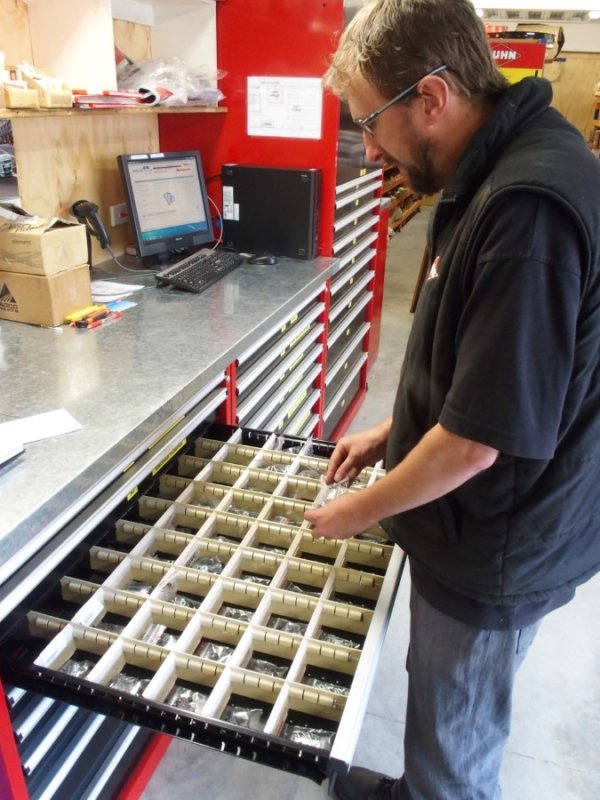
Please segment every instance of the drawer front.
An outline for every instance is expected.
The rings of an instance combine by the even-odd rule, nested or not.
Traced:
[[[278,324],[264,334],[243,353],[238,358],[238,375],[243,376],[247,371],[251,371],[256,362],[263,362],[277,352],[277,348],[284,350],[291,344],[303,336],[308,329],[315,323],[324,310],[324,304],[318,301],[318,296],[322,293],[322,288],[317,294],[307,301],[300,305],[296,311],[282,319]]]
[[[363,266],[351,280],[338,287],[334,297],[332,297],[332,302],[330,312],[330,324],[352,309],[356,303],[363,299],[372,284],[374,277],[374,272],[366,266]]]
[[[369,216],[380,214],[381,198],[373,195],[366,195],[358,200],[344,207],[336,209],[334,223],[334,236],[337,242],[350,233],[352,228],[358,226]]]
[[[333,244],[333,252],[335,256],[341,258],[354,249],[360,242],[364,241],[373,236],[379,223],[379,216],[375,214],[371,214],[360,220],[356,224],[340,232],[340,236],[335,238]]]
[[[360,372],[368,357],[368,353],[363,353],[358,362],[354,364],[350,373],[336,393],[328,397],[325,410],[323,430],[326,437],[331,437],[340,422],[358,393],[360,386]]]
[[[331,292],[334,297],[341,294],[345,291],[344,287],[352,286],[356,281],[359,274],[364,274],[365,269],[374,270],[374,259],[377,251],[370,247],[365,249],[335,275],[331,282]]]
[[[336,186],[335,199],[335,208],[337,213],[342,209],[348,209],[358,202],[360,202],[366,197],[371,198],[382,189],[383,183],[383,170],[374,170],[357,179],[353,179],[345,184],[339,184]]]
[[[279,434],[299,435],[309,420],[315,413],[314,409],[319,399],[320,394],[318,390],[307,387],[301,390],[298,394],[291,398],[289,403],[283,411],[269,421],[267,428]]]
[[[286,422],[292,418],[298,408],[313,390],[315,381],[321,372],[321,365],[306,363],[297,368],[276,391],[249,420],[248,426],[271,431],[283,432]]]
[[[377,525],[362,538],[332,542],[313,539],[302,515],[317,500],[332,444],[293,437],[214,425],[186,438],[159,471],[140,480],[137,492],[124,499],[3,622],[0,631],[0,667],[4,681],[132,723],[319,780],[350,763],[402,567],[402,555]],[[384,474],[379,468],[365,469],[355,490]]]
[[[329,330],[327,334],[327,346],[329,350],[337,344],[338,340],[346,335],[346,328],[357,320],[363,321],[367,321],[369,317],[369,304],[373,298],[373,292],[369,290],[365,292],[361,287],[355,299],[348,307],[348,303],[341,304],[339,309],[336,308],[336,312],[329,322]]]
[[[342,326],[341,334],[333,341],[327,351],[326,373],[330,374],[338,360],[343,357],[344,352],[357,336],[364,340],[371,328],[371,324],[365,320],[366,312],[366,308],[360,309],[358,314],[346,324]],[[363,349],[367,350],[366,345]]]
[[[377,232],[371,232],[364,236],[352,247],[347,249],[344,253],[339,256],[339,267],[335,274],[335,278],[350,266],[363,256],[370,250],[372,251],[371,255],[374,256],[376,252],[375,248],[378,237]]]
[[[333,398],[349,375],[353,373],[358,363],[361,362],[365,353],[365,337],[369,327],[366,322],[358,330],[342,352],[335,361],[328,365],[325,382],[325,407],[327,408],[329,401]]]
[[[95,798],[117,797],[126,784],[131,774],[137,767],[153,736],[151,731],[32,692],[5,686],[5,695],[20,762],[24,773],[29,797],[79,798],[90,797],[89,788],[93,785]],[[1,794],[3,800],[9,800],[13,795]]]
[[[266,402],[294,372],[301,369],[307,364],[315,363],[323,351],[323,345],[316,340],[323,334],[324,326],[320,324],[312,328],[310,332],[292,347],[288,348],[287,353],[268,364],[258,364],[253,376],[248,373],[238,383],[238,394],[237,398],[238,420],[239,424],[247,424],[243,421],[248,419],[248,414],[258,405]]]

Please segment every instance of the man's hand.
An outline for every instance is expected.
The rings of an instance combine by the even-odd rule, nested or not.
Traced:
[[[343,480],[353,481],[364,467],[375,463],[384,457],[388,437],[391,426],[391,417],[381,423],[363,432],[346,436],[339,440],[329,462],[325,479],[327,484]]]
[[[350,493],[341,496],[317,509],[311,509],[305,512],[304,519],[311,523],[313,527],[312,533],[316,538],[337,539],[349,538],[364,531],[377,521],[377,513],[371,514],[371,509],[363,503],[356,493]]]

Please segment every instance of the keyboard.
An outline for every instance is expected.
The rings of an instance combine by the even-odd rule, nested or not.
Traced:
[[[198,293],[202,292],[221,278],[230,273],[244,262],[244,257],[234,252],[203,249],[163,269],[156,274],[157,286],[165,286],[170,285],[183,290]]]

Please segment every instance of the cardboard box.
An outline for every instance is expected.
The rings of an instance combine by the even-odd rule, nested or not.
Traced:
[[[38,276],[0,270],[0,318],[45,326],[55,326],[63,323],[67,315],[91,304],[91,286],[89,266],[85,264],[50,276]]]
[[[565,39],[562,26],[542,23],[536,23],[528,22],[517,24],[517,30],[523,32],[531,32],[544,34],[546,41],[546,54],[545,61],[553,61],[559,54],[563,47]]]
[[[63,107],[72,107],[73,103],[73,96],[69,87],[59,78],[53,76],[44,70],[39,70],[28,64],[20,64],[15,69],[20,71],[19,78],[25,81],[27,87],[35,90],[38,95],[39,106],[44,108]]]
[[[85,226],[79,223],[72,223],[54,218],[45,218],[28,215],[24,210],[14,205],[0,204],[0,270],[35,275],[52,275],[87,262],[88,256],[86,233]]]
[[[6,108],[20,109],[21,108],[39,108],[39,101],[37,91],[22,85],[18,82],[10,81],[12,82],[5,82],[2,87],[3,93],[2,101]]]

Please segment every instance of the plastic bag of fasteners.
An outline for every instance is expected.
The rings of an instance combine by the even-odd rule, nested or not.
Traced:
[[[179,594],[175,594],[171,600],[172,603],[188,609],[198,609],[201,604],[201,600],[196,600],[184,595]]]
[[[59,671],[71,676],[79,678],[84,677],[92,670],[95,665],[92,661],[85,659],[80,660],[74,659],[70,659],[61,667]]]
[[[390,544],[390,541],[384,536],[379,536],[379,535],[366,532],[358,534],[353,538],[360,540],[378,544]]]
[[[289,519],[289,518],[282,515],[275,515],[272,520],[274,523],[281,524],[288,524],[286,525],[297,524],[293,522]]]
[[[149,626],[140,639],[145,642],[157,645],[158,646],[172,649],[175,645],[177,641],[176,637],[168,633],[165,626],[157,623],[154,623]]]
[[[250,609],[243,609],[227,605],[223,605],[217,613],[221,616],[241,621],[248,622],[250,621],[254,613],[254,611]]]
[[[293,634],[304,635],[307,627],[306,623],[299,622],[285,618],[286,617],[273,616],[268,623],[268,627],[272,628],[272,629]]]
[[[258,517],[259,511],[255,510],[247,509],[237,506],[231,505],[227,510],[228,514],[229,513],[235,514],[239,516],[254,517]]]
[[[263,712],[261,708],[245,708],[237,706],[228,706],[223,713],[221,719],[227,722],[243,727],[258,729],[262,729],[263,726],[262,719]]]
[[[95,623],[94,627],[105,631],[111,633],[120,634],[123,630],[125,626],[114,623],[100,621],[100,622]]]
[[[208,695],[200,691],[181,686],[175,686],[167,698],[166,703],[182,710],[200,714],[208,698]]]
[[[264,466],[265,471],[269,471],[282,474],[288,472],[288,465],[276,464],[271,464],[265,467]]]
[[[157,599],[167,602],[175,602],[174,599],[177,593],[177,586],[170,580],[164,580],[157,587],[156,595]]]
[[[189,567],[197,570],[214,574],[220,574],[223,570],[226,564],[217,556],[200,556],[196,557],[193,557],[187,565]]]
[[[330,644],[342,646],[360,650],[360,645],[356,641],[339,635],[324,631],[322,631],[319,637],[320,640]]]
[[[271,676],[284,678],[289,668],[283,665],[278,665],[265,659],[255,657],[251,657],[249,660],[246,668],[253,671]]]
[[[124,588],[126,591],[143,595],[148,596],[154,590],[155,586],[149,583],[134,579]]]
[[[301,477],[313,479],[321,480],[322,476],[321,472],[311,467],[305,466],[300,468],[296,474],[297,477]]]
[[[141,695],[148,685],[150,681],[149,679],[140,679],[136,677],[122,673],[109,682],[109,687],[114,689],[136,695]]]
[[[253,573],[244,573],[238,577],[244,581],[267,586],[271,584],[272,578],[267,576],[258,575]]]
[[[321,476],[321,487],[313,504],[313,508],[319,508],[347,493],[349,489],[349,481],[346,479],[330,484],[326,484],[323,476]]]
[[[284,587],[286,590],[298,593],[317,597],[321,595],[321,590],[315,587],[310,587],[302,586],[294,582],[288,582],[288,584]]]
[[[291,741],[302,745],[328,749],[332,747],[335,734],[330,731],[305,727],[304,726],[292,725],[288,723],[284,726],[283,736]]]
[[[214,661],[220,663],[226,663],[232,654],[234,649],[233,647],[210,642],[201,643],[196,652],[196,655],[208,660]]]
[[[310,677],[305,680],[304,683],[315,688],[347,696],[349,693],[349,688],[344,686],[320,679],[316,677]]]

